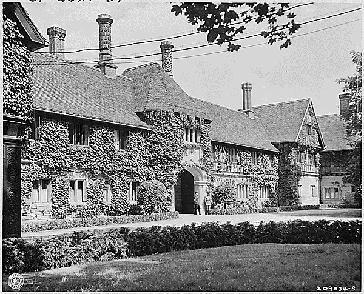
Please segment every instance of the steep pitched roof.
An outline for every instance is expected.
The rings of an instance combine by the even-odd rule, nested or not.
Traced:
[[[336,114],[331,115],[317,116],[318,123],[325,141],[326,147],[325,151],[330,151],[349,150],[353,148],[350,145],[346,135],[345,122],[340,116]]]
[[[254,114],[261,122],[265,126],[266,130],[269,135],[272,142],[295,142],[299,133],[306,111],[310,102],[310,99],[302,99],[298,100],[274,104],[264,105],[253,107]]]
[[[33,79],[34,85],[32,89],[34,109],[86,118],[100,120],[106,122],[127,125],[135,127],[146,127],[146,124],[141,121],[132,109],[133,103],[133,97],[129,81],[124,77],[118,77],[114,79],[107,78],[98,70],[84,65],[68,63],[47,54],[39,54],[33,53],[34,70]]]
[[[34,51],[41,48],[45,47],[47,43],[46,39],[43,37],[31,19],[29,15],[20,2],[13,2],[11,3],[3,3],[3,11],[7,16],[18,24],[18,27],[25,39],[25,43],[29,50]]]
[[[260,149],[274,151],[278,151],[270,142],[264,128],[257,120],[248,118],[246,114],[195,98],[191,97],[185,93],[179,85],[175,82],[173,78],[166,74],[159,64],[155,63],[150,64],[128,69],[124,71],[123,75],[131,78],[136,101],[135,107],[140,111],[147,109],[158,109],[171,110],[177,112],[182,112],[194,116],[206,118],[212,121],[211,126],[211,140]]]

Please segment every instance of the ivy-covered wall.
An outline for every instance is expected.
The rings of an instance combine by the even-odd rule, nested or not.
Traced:
[[[82,172],[87,178],[87,201],[82,207],[83,215],[93,216],[101,213],[116,214],[124,214],[128,212],[130,207],[128,196],[130,182],[141,182],[155,180],[161,182],[166,188],[168,195],[166,200],[170,206],[179,174],[186,166],[193,165],[202,170],[207,174],[209,194],[216,185],[217,179],[216,173],[223,173],[223,170],[214,170],[214,166],[217,162],[213,158],[210,134],[210,121],[200,118],[194,118],[184,114],[157,110],[150,110],[138,114],[141,119],[149,125],[152,129],[142,132],[132,129],[128,138],[125,150],[116,150],[114,140],[114,128],[104,124],[89,122],[89,145],[85,146],[74,145],[70,144],[68,126],[69,122],[58,117],[43,116],[38,129],[39,138],[30,142],[24,149],[23,158],[33,162],[23,166],[23,198],[24,202],[31,197],[32,186],[31,182],[37,179],[50,179],[52,184],[52,199],[51,203],[52,215],[57,218],[64,218],[68,212],[77,209],[69,202],[69,180],[73,179],[74,171]],[[237,149],[237,163],[240,177],[249,177],[251,185],[249,199],[256,205],[260,185],[269,186],[274,193],[278,177],[278,163],[277,156],[270,156],[266,154],[259,154],[257,162],[253,163],[250,151],[242,149]],[[187,147],[184,141],[184,128],[194,128],[200,132],[200,141],[197,146],[203,151],[199,162],[183,162],[182,158]],[[111,187],[112,193],[111,203],[103,203],[103,194],[107,185]],[[225,158],[220,154],[227,152],[225,148],[215,149],[220,155],[215,154],[215,158]]]
[[[214,162],[212,187],[216,187],[219,185],[229,184],[236,188],[241,183],[249,183],[249,196],[245,204],[252,208],[256,208],[259,203],[258,201],[260,188],[264,186],[269,187],[270,193],[270,205],[276,205],[276,189],[278,178],[278,156],[273,153],[265,153],[229,146],[222,144],[214,144]],[[253,159],[253,154],[256,154],[256,160]],[[229,156],[233,152],[234,156],[232,161],[231,155]]]
[[[52,215],[57,218],[64,218],[69,207],[69,181],[72,177],[72,172],[79,171],[86,174],[88,182],[87,191],[87,201],[84,207],[88,215],[96,215],[102,212],[97,206],[101,203],[106,182],[112,189],[112,195],[111,204],[106,205],[109,212],[113,214],[125,214],[129,208],[129,203],[126,199],[130,181],[142,181],[151,177],[151,170],[147,164],[146,139],[140,131],[131,131],[129,136],[126,150],[116,150],[114,142],[114,129],[105,125],[90,123],[89,145],[85,146],[71,145],[69,141],[68,122],[50,117],[42,119],[38,129],[39,139],[30,141],[23,151],[23,159],[28,159],[33,163],[23,165],[22,176],[24,189],[22,196],[25,203],[31,196],[31,181],[38,179],[50,179],[52,184]]]
[[[15,22],[11,21],[3,12],[3,93],[3,113],[14,116],[21,117],[26,122],[30,123],[32,119],[32,100],[31,93],[32,81],[31,79],[32,75],[31,56],[29,51],[23,43],[24,37],[20,32]]]

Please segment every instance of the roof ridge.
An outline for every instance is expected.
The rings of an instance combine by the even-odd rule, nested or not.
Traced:
[[[300,99],[292,100],[288,101],[284,101],[276,103],[264,104],[256,106],[253,106],[253,108],[255,108],[267,106],[275,106],[281,104],[287,104],[299,102],[304,101],[309,101],[312,99],[308,98],[302,98]]]
[[[149,63],[136,66],[131,67],[124,69],[123,73],[122,74],[122,75],[129,72],[134,71],[138,69],[147,67],[155,65],[159,65],[157,66],[161,67],[159,63],[155,62],[149,62]]]

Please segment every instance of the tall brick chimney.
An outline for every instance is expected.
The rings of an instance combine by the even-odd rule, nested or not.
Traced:
[[[251,106],[251,100],[252,84],[248,82],[241,84],[242,94],[242,109],[239,109],[239,111],[247,113],[250,118],[254,118],[254,113]]]
[[[55,26],[54,26],[47,29],[47,34],[49,37],[49,52],[53,55],[57,56],[59,58],[64,59],[64,43],[66,35],[66,30],[63,29]]]
[[[162,55],[162,67],[165,71],[167,73],[171,76],[173,76],[172,65],[172,50],[174,47],[170,41],[162,41],[160,46]]]
[[[117,66],[113,64],[112,58],[111,41],[111,24],[114,22],[110,15],[106,14],[100,14],[96,20],[99,25],[99,62],[97,66],[101,71],[102,73],[111,78],[116,78],[116,72]]]
[[[340,116],[344,118],[345,119],[347,119],[350,113],[349,112],[349,105],[350,99],[351,97],[349,93],[341,93],[340,95],[339,93],[340,107]]]

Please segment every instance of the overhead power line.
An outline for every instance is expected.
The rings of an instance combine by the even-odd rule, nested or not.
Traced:
[[[294,38],[300,37],[319,32],[323,31],[355,22],[361,20],[358,18],[353,20],[323,28],[308,32],[297,35],[292,36],[291,39]],[[78,61],[64,60],[60,62],[46,62],[36,63],[33,65],[60,65],[75,64],[79,64],[88,63],[83,61]],[[180,57],[175,57],[173,58],[174,60],[190,58],[195,57],[205,56],[215,54],[228,52],[228,50],[223,50],[205,53],[193,55],[184,56]],[[265,45],[270,43],[268,42],[261,42],[263,43],[254,44],[246,46],[241,47],[240,49],[244,49]],[[148,61],[133,61],[129,60],[127,61],[122,61],[116,62],[113,64],[132,63],[137,62],[144,63],[153,62],[156,60]]]
[[[359,20],[361,19],[356,19],[343,23],[339,24],[324,28],[301,34],[290,37],[292,38],[301,37],[307,35],[330,29],[340,26],[345,25]],[[185,56],[181,57],[172,58],[176,60],[181,59],[185,59],[194,57],[198,57],[203,56],[215,54],[228,52],[228,50],[220,50],[222,51],[217,51],[213,52],[205,53],[194,55]],[[261,42],[263,43],[248,45],[249,46],[240,47],[240,49],[244,49],[265,45],[270,43],[268,42]]]
[[[300,23],[300,25],[304,25],[310,23],[319,21],[330,18],[339,16],[357,11],[363,8],[360,7],[358,8],[352,9],[348,11],[341,12],[339,13],[313,19]],[[210,46],[216,45],[216,43],[206,43],[208,44],[204,44],[195,46],[180,48],[174,49],[171,51],[176,52],[187,51],[189,50],[207,47]],[[132,57],[117,57],[109,59],[110,60],[119,60],[124,59],[126,60],[143,58],[144,56],[147,57],[156,56],[162,54],[159,52],[157,53],[152,53],[144,55],[139,55]],[[233,41],[235,41],[247,39],[255,37],[260,36],[260,33],[256,33],[256,34],[244,36],[242,37],[233,39]]]
[[[110,47],[111,49],[124,47],[143,44],[151,43],[156,42],[161,42],[161,41],[177,39],[194,35],[199,34],[205,32],[195,31],[189,32],[179,33],[175,35],[169,36],[158,37],[153,39],[147,40],[145,39],[131,42],[122,44],[114,45]],[[80,53],[78,52],[89,51],[99,51],[99,48],[83,48],[81,49],[74,50],[68,51],[64,51],[63,53],[67,54]],[[314,2],[310,2],[308,3],[304,3],[300,4],[290,7],[285,11],[287,11],[304,6],[310,5],[314,4]],[[240,21],[236,22],[231,24],[231,25],[235,25],[243,23],[243,21]],[[44,52],[35,52],[38,53],[46,53]]]

